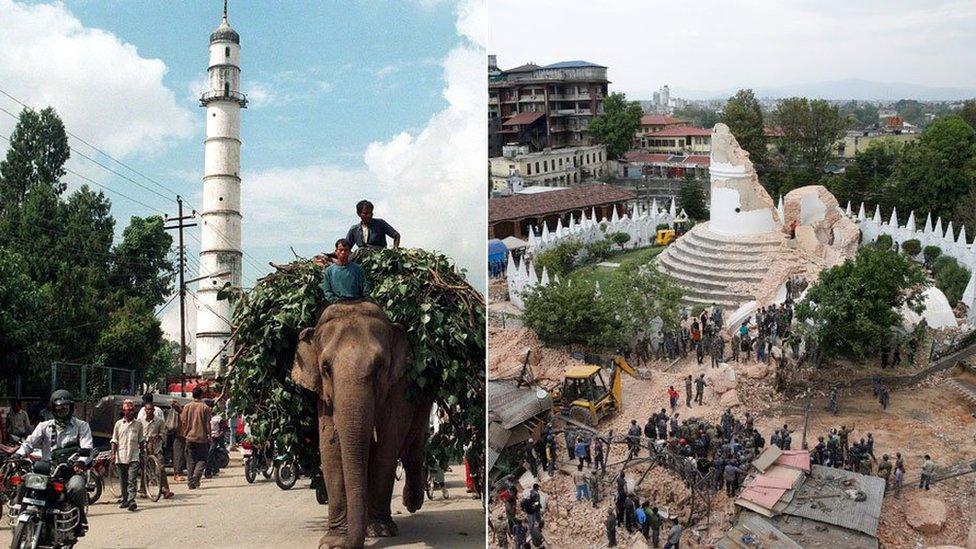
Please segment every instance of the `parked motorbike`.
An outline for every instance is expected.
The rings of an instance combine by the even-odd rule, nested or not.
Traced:
[[[241,443],[242,450],[244,457],[244,472],[245,478],[248,483],[253,483],[257,477],[258,471],[267,479],[271,477],[274,471],[274,466],[272,450],[269,444],[259,446],[255,446],[250,440],[246,440]]]
[[[11,482],[17,489],[17,493],[10,506],[10,516],[16,518],[10,549],[72,549],[77,542],[76,532],[79,526],[80,514],[78,509],[66,500],[66,485],[76,468],[87,469],[89,464],[87,451],[81,450],[65,462],[57,465],[53,470],[50,461],[35,461],[28,474],[12,476]]]
[[[301,473],[300,466],[289,449],[274,458],[273,473],[277,486],[283,490],[290,490],[295,484]]]

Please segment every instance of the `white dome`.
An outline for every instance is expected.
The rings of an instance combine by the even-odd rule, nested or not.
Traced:
[[[901,312],[904,319],[904,325],[908,328],[914,327],[924,317],[928,326],[932,328],[958,327],[958,324],[952,309],[944,293],[936,287],[932,286],[925,290],[922,295],[925,307],[921,316],[910,310],[907,306],[903,306]]]

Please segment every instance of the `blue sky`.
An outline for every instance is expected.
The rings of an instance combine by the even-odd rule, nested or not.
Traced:
[[[284,262],[292,258],[291,248],[306,256],[322,250],[356,221],[353,204],[361,197],[375,201],[378,216],[385,218],[404,233],[404,245],[443,250],[472,272],[472,283],[484,284],[484,139],[466,119],[476,120],[483,133],[484,46],[484,2],[430,0],[326,2],[230,1],[229,21],[242,37],[242,87],[251,102],[242,115],[242,164],[246,287],[267,271],[267,261]],[[196,100],[205,83],[209,34],[220,23],[221,1],[69,1],[54,3],[1,0],[0,37],[0,88],[33,106],[55,106],[70,130],[200,206],[205,117]],[[155,209],[176,213],[174,203],[104,171],[75,154],[68,166]],[[157,212],[109,193],[120,233],[130,216]],[[0,112],[0,133],[8,137],[14,121]],[[20,108],[12,101],[0,95],[0,106],[11,111]],[[169,193],[136,176],[132,178],[164,194]],[[91,156],[92,152],[72,139],[72,145]],[[191,255],[198,251],[196,239],[189,240]]]

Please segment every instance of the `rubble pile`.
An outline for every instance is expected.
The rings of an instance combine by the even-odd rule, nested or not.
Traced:
[[[489,352],[488,362],[489,380],[516,379],[520,374],[528,351],[529,378],[543,388],[551,389],[562,384],[565,368],[575,365],[582,365],[583,362],[575,359],[565,350],[544,346],[533,331],[527,328],[508,329],[489,327],[489,336],[492,343]]]

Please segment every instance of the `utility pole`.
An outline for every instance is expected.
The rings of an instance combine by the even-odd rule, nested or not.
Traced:
[[[166,222],[177,222],[171,226],[163,226],[167,230],[178,230],[179,266],[179,290],[180,312],[180,352],[181,388],[181,396],[186,397],[185,387],[186,381],[185,367],[186,363],[185,294],[185,251],[183,233],[184,228],[196,226],[196,223],[183,223],[195,217],[195,210],[188,216],[183,216],[183,199],[177,195],[178,214],[176,218],[165,217]]]

